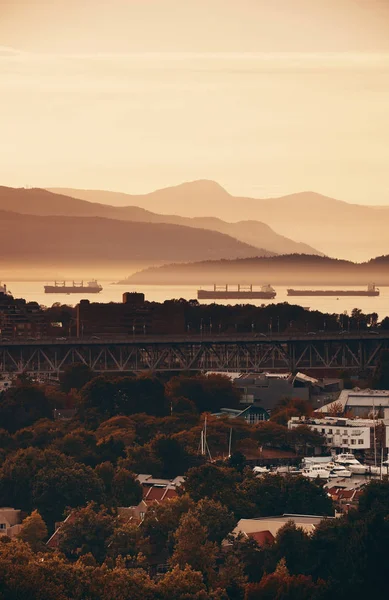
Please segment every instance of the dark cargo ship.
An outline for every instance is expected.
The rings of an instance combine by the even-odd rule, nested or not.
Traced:
[[[378,288],[373,284],[369,284],[366,290],[307,290],[287,289],[287,295],[290,296],[356,296],[379,296],[380,292]]]
[[[85,285],[83,281],[78,283],[73,281],[71,285],[67,285],[65,281],[59,282],[55,281],[53,285],[45,285],[44,288],[45,293],[60,294],[77,294],[82,293],[86,294],[97,293],[101,292],[103,288],[96,280],[92,280]]]
[[[255,290],[252,285],[248,286],[238,285],[236,289],[231,289],[230,285],[220,286],[214,285],[213,290],[205,290],[199,289],[197,292],[198,299],[209,299],[213,300],[218,299],[272,299],[276,297],[276,292],[272,286],[268,285],[261,286],[260,290]]]

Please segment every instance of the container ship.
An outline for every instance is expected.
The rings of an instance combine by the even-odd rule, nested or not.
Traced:
[[[373,284],[369,284],[366,290],[319,290],[287,289],[287,295],[290,296],[352,296],[379,296],[380,292],[378,288]]]
[[[73,281],[72,284],[68,284],[64,281],[60,282],[55,281],[53,285],[45,285],[44,288],[45,293],[58,294],[78,294],[82,293],[85,294],[98,293],[102,291],[102,286],[95,280],[88,282],[85,286],[83,281],[76,283],[78,282]]]
[[[213,290],[207,290],[199,289],[197,292],[197,299],[213,299],[211,300],[219,299],[272,299],[276,297],[276,292],[272,286],[268,285],[262,285],[259,290],[253,289],[253,285],[246,286],[238,284],[237,289],[230,289],[233,287],[228,285],[221,286],[214,285]]]

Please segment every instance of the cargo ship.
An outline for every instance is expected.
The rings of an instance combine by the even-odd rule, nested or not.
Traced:
[[[83,281],[76,283],[78,282],[73,281],[72,284],[68,284],[64,281],[56,282],[55,280],[54,285],[45,285],[44,288],[45,293],[58,294],[86,294],[97,293],[101,292],[103,288],[96,280],[92,280],[85,285]]]
[[[373,284],[369,284],[366,290],[319,290],[287,289],[287,296],[334,296],[338,297],[343,296],[379,296],[380,292],[378,288]]]
[[[253,289],[253,285],[237,285],[237,289],[231,289],[234,287],[229,285],[221,286],[214,285],[213,290],[207,290],[199,289],[197,292],[197,299],[208,299],[212,300],[219,299],[272,299],[276,297],[276,292],[272,286],[268,285],[262,285],[259,290]]]

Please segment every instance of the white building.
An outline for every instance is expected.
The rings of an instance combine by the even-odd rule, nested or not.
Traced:
[[[367,450],[371,448],[374,443],[374,428],[378,422],[371,419],[351,419],[336,417],[316,418],[292,417],[288,424],[288,428],[292,429],[302,425],[308,426],[312,429],[320,433],[325,437],[327,446],[330,448],[355,451],[356,450]],[[387,448],[389,445],[389,422],[381,421],[385,426],[386,430],[385,441]]]
[[[341,408],[342,412],[351,414],[354,417],[366,417],[374,415],[379,418],[389,419],[389,390],[376,390],[355,388],[351,390],[342,390],[338,398],[334,401],[323,406],[318,410],[322,413],[330,413],[335,409]]]

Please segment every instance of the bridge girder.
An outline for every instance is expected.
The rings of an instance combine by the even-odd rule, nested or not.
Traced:
[[[262,371],[326,369],[363,369],[375,367],[381,350],[388,347],[388,341],[383,339],[345,340],[290,340],[286,341],[268,340],[238,340],[234,341],[210,340],[153,342],[146,339],[142,342],[134,341],[111,343],[102,342],[92,343],[78,342],[64,343],[4,344],[0,345],[0,373],[12,373],[25,372],[35,374],[50,374],[57,375],[67,367],[77,363],[83,363],[96,372],[114,372],[123,373],[133,371],[200,371],[204,370],[249,372]]]

